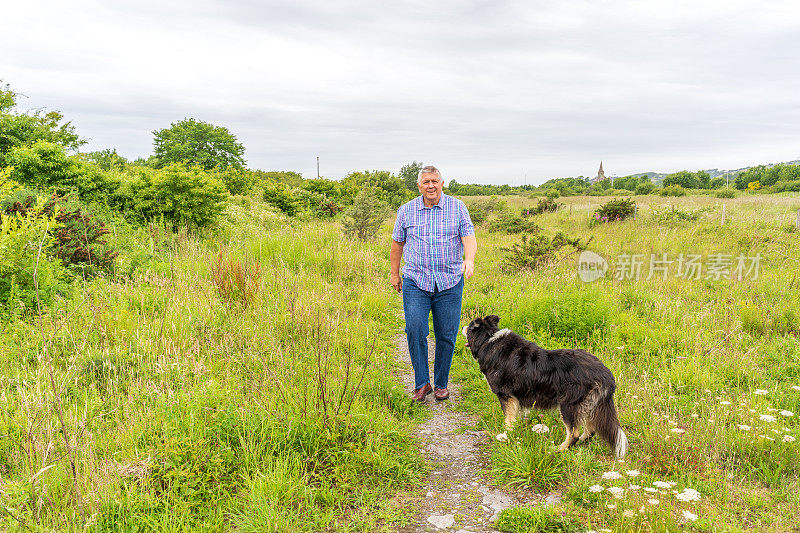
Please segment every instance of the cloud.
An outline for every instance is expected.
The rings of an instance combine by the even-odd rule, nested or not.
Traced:
[[[794,132],[798,111],[796,88],[800,79],[794,54],[800,44],[800,7],[790,2],[648,2],[462,1],[377,3],[353,0],[340,2],[146,1],[134,3],[89,1],[12,3],[6,10],[7,19],[19,21],[0,37],[3,79],[28,96],[28,105],[60,109],[91,142],[88,149],[114,147],[129,157],[150,154],[153,130],[190,116],[228,127],[246,145],[248,164],[257,169],[294,169],[315,176],[318,155],[324,176],[339,177],[354,169],[377,168],[396,170],[411,159],[434,162],[449,176],[466,181],[540,182],[551,177],[594,174],[601,158],[609,174],[739,166],[797,158],[800,135]]]

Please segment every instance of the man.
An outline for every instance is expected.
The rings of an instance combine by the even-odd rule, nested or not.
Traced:
[[[408,345],[415,376],[415,390],[411,399],[422,402],[432,390],[437,401],[449,398],[448,384],[450,368],[460,321],[462,295],[464,280],[472,277],[477,244],[472,223],[464,202],[442,193],[444,183],[439,171],[434,166],[425,166],[419,171],[417,183],[421,196],[400,207],[392,236],[390,255],[390,282],[394,289],[402,293]],[[428,318],[432,311],[435,337],[434,388],[430,383],[427,336],[429,332]],[[406,260],[401,278],[400,272],[401,256]]]

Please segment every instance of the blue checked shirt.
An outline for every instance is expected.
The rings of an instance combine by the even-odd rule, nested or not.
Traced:
[[[435,289],[445,290],[457,285],[462,276],[461,270],[464,251],[461,237],[474,235],[474,228],[466,206],[461,200],[442,194],[438,204],[429,208],[424,206],[422,195],[400,206],[391,239],[399,243],[405,243],[403,249],[404,266],[402,272],[404,276],[413,280],[420,289],[433,293]]]

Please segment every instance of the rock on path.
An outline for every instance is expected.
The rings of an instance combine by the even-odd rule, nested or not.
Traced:
[[[459,533],[497,532],[493,525],[502,510],[512,506],[541,504],[543,496],[531,493],[512,493],[493,487],[483,473],[487,465],[487,458],[478,446],[488,438],[484,433],[462,428],[474,426],[476,418],[455,409],[461,397],[457,385],[450,382],[450,399],[438,403],[431,393],[424,402],[433,415],[416,429],[416,435],[423,455],[433,466],[432,472],[422,488],[417,503],[418,513],[414,516],[411,525],[398,529],[398,533],[407,533],[425,531],[451,531]],[[398,350],[397,357],[402,366],[402,381],[409,395],[414,389],[414,380],[405,335],[400,335],[397,340]],[[433,342],[429,339],[429,361],[433,365]]]

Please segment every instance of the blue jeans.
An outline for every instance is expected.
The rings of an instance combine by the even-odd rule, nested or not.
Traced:
[[[432,311],[435,340],[434,383],[435,388],[447,388],[450,369],[460,322],[462,297],[464,282],[463,276],[458,284],[449,289],[430,292],[420,289],[412,279],[403,276],[402,290],[407,340],[411,360],[415,375],[415,388],[418,389],[430,382],[427,338],[429,333],[428,318]]]

